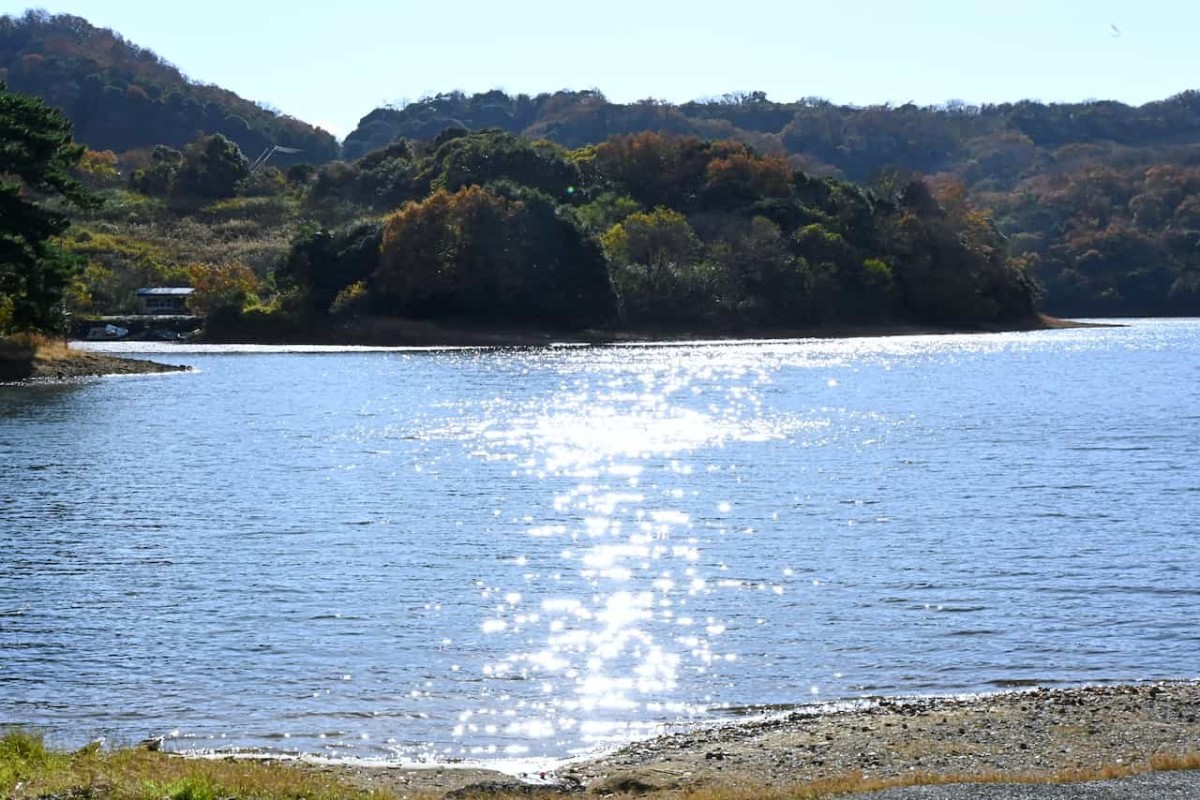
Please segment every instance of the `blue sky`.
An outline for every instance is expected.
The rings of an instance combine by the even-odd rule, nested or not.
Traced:
[[[646,0],[608,0],[590,3],[376,0],[341,2],[257,0],[174,3],[152,0],[46,0],[35,7],[81,16],[161,55],[194,80],[219,85],[344,136],[373,107],[456,89],[472,92],[500,88],[512,93],[597,88],[615,102],[654,97],[677,102],[759,89],[781,102],[815,95],[848,104],[967,101],[1114,99],[1136,104],[1200,87],[1200,2],[1085,0],[1011,0],[978,4],[968,0],[855,0],[657,3]],[[29,5],[0,0],[0,11],[20,13]]]

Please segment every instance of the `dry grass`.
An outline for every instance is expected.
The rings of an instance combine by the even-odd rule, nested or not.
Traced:
[[[17,730],[0,737],[0,796],[9,800],[32,800],[43,797],[98,798],[117,800],[299,800],[421,800],[441,794],[388,788],[364,790],[323,772],[282,763],[241,759],[195,760],[137,749],[105,751],[95,746],[70,754],[48,750],[38,735]],[[1071,783],[1122,778],[1153,771],[1200,769],[1200,752],[1158,755],[1145,762],[1033,773],[992,772],[952,774],[917,772],[898,778],[874,778],[859,771],[782,788],[749,785],[713,785],[659,790],[642,796],[666,800],[815,800],[901,787],[963,783]],[[491,800],[526,797],[520,794],[482,794]]]
[[[69,755],[46,750],[39,735],[12,730],[0,738],[0,796],[12,800],[30,800],[48,796],[121,800],[217,800],[234,797],[247,800],[388,800],[396,795],[358,790],[326,776],[276,763],[241,760],[191,760],[141,749],[125,749],[109,752],[93,746]]]
[[[243,265],[264,281],[286,257],[302,223],[299,201],[291,197],[240,197],[216,202],[190,215],[169,212],[160,202],[121,191],[109,192],[109,205],[93,213],[75,215],[75,223],[63,240],[65,249],[86,259],[87,265],[70,298],[71,311],[82,314],[120,314],[134,311],[136,289],[148,286],[190,286],[187,268],[195,263],[217,268]]]
[[[1200,769],[1200,751],[1184,754],[1166,754],[1153,756],[1148,762],[1152,771],[1167,771]]]
[[[70,358],[75,354],[70,349],[65,339],[34,333],[16,333],[0,340],[0,358],[29,360],[34,358],[45,361],[61,360]]]

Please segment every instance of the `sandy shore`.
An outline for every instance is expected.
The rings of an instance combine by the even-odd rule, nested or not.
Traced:
[[[1043,779],[1092,778],[1107,767],[1136,772],[1151,768],[1152,759],[1200,760],[1200,682],[1165,683],[1079,688],[1039,689],[957,698],[874,699],[838,706],[807,706],[766,718],[709,727],[634,744],[607,755],[562,766],[552,774],[523,776],[532,784],[591,794],[668,792],[697,789],[738,790],[748,797],[810,784],[833,784],[850,776],[864,786],[908,782],[919,774],[931,778]],[[337,766],[308,767],[335,773],[358,786],[389,789],[399,793],[436,796],[471,786],[519,789],[512,776],[480,769]]]

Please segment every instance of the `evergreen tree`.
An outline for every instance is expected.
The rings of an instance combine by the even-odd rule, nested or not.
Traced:
[[[58,195],[77,207],[91,207],[98,202],[69,172],[80,161],[85,149],[73,143],[70,124],[61,113],[35,98],[7,91],[6,85],[0,82],[0,333],[19,331],[59,332],[64,328],[63,297],[77,269],[77,262],[57,245],[54,239],[70,226],[67,216],[46,206],[45,199]]]

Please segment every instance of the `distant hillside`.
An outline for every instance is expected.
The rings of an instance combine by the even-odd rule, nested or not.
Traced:
[[[354,159],[399,139],[422,139],[451,126],[473,130],[496,127],[531,138],[545,138],[571,148],[599,143],[612,136],[649,131],[740,141],[766,155],[787,156],[795,168],[867,184],[884,196],[922,175],[946,197],[961,197],[989,213],[1045,289],[1045,309],[1063,315],[1200,314],[1200,92],[1190,91],[1136,108],[1108,100],[1056,105],[1030,101],[980,106],[838,106],[817,98],[777,104],[760,91],[677,105],[650,100],[629,104],[611,103],[597,91],[511,96],[496,91],[469,96],[453,91],[401,107],[376,109],[344,141],[344,157]]]
[[[363,118],[344,143],[346,158],[357,158],[401,138],[425,139],[451,126],[472,130],[493,127],[535,138],[547,138],[570,148],[597,143],[611,136],[655,130],[709,139],[735,137],[766,151],[802,156],[824,171],[836,171],[840,177],[865,183],[879,170],[891,167],[931,174],[949,171],[991,155],[990,163],[979,164],[973,177],[1010,178],[1020,161],[1002,164],[988,151],[990,145],[1020,137],[1035,150],[1052,151],[1065,145],[1107,143],[1142,149],[1200,144],[1200,92],[1186,92],[1169,99],[1135,107],[1105,100],[1071,104],[1044,104],[1031,101],[979,106],[951,103],[944,106],[838,106],[816,97],[789,103],[772,102],[760,91],[727,96],[718,100],[677,105],[651,100],[627,104],[611,103],[598,91],[509,96],[498,90],[471,96],[458,92],[441,94],[398,108],[378,108]]]
[[[202,134],[222,133],[238,144],[250,159],[274,144],[301,149],[299,154],[275,157],[274,163],[322,163],[339,157],[339,146],[331,133],[263,108],[219,87],[195,83],[154,53],[129,42],[113,31],[95,27],[80,17],[31,10],[20,17],[0,16],[0,77],[12,90],[34,95],[63,110],[74,125],[75,138],[95,150],[128,151],[162,144],[181,149]]]

